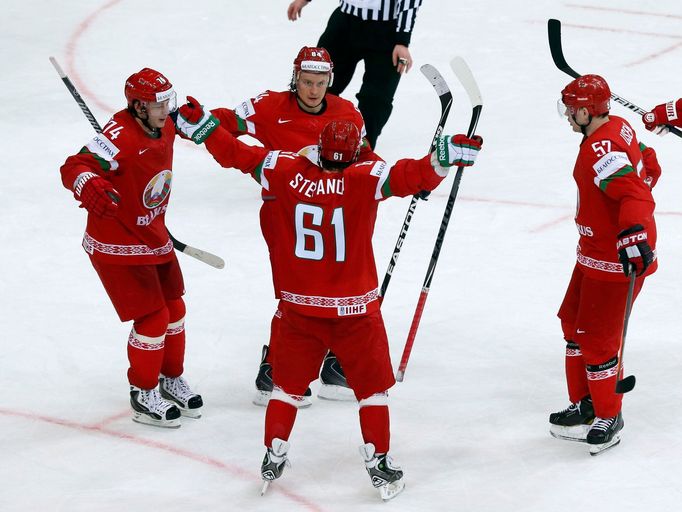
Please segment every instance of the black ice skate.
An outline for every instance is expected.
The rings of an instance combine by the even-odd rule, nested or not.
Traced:
[[[360,446],[359,451],[365,463],[366,469],[371,479],[373,486],[379,490],[381,497],[384,501],[392,499],[404,490],[403,472],[399,466],[394,465],[391,457],[387,454],[375,454],[375,447],[371,442]]]
[[[269,352],[269,347],[265,344],[262,349],[262,357],[257,377],[255,381],[256,389],[256,393],[252,401],[253,405],[263,406],[267,406],[271,396],[273,388],[272,371],[272,365],[266,361],[267,356]],[[305,399],[301,403],[300,408],[304,408],[309,407],[312,403],[310,398],[311,396],[311,391],[308,387],[304,395]]]
[[[173,378],[166,377],[162,375],[159,380],[160,384],[160,392],[162,397],[175,403],[180,410],[182,416],[184,416],[196,419],[201,417],[201,409],[203,405],[202,397],[198,394],[192,391],[184,378],[180,376]]]
[[[593,406],[591,398],[589,396],[576,403],[572,404],[567,408],[559,412],[550,414],[549,419],[550,425],[550,434],[554,437],[560,439],[581,442],[586,442],[587,434],[595,418]]]
[[[343,370],[335,355],[331,352],[328,352],[324,359],[320,375],[320,381],[321,385],[318,394],[318,398],[329,400],[342,401],[355,401],[356,398],[353,392],[349,387]]]
[[[620,443],[621,435],[621,431],[625,425],[620,411],[616,416],[609,418],[602,418],[596,417],[587,435],[586,441],[589,445],[590,456],[597,455],[608,449],[613,447]]]
[[[130,386],[130,400],[133,411],[133,420],[139,423],[168,428],[180,428],[180,411],[175,404],[163,398],[157,389],[145,390],[134,386]]]
[[[272,447],[267,449],[261,467],[261,473],[263,480],[263,484],[261,490],[261,495],[265,494],[270,482],[280,477],[283,472],[285,467],[290,464],[288,460],[287,455],[290,445],[290,443],[275,437],[272,441]]]

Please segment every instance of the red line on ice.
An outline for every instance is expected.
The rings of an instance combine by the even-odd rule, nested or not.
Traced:
[[[655,12],[636,11],[623,9],[604,7],[600,7],[588,5],[572,4],[568,3],[570,4],[566,4],[567,7],[578,8],[603,11],[616,12],[625,14],[629,14],[641,16],[648,16],[669,18],[676,19],[682,19],[682,16],[670,14],[654,13]]]
[[[171,454],[198,462],[245,480],[255,480],[253,471],[247,471],[235,465],[228,464],[217,459],[168,444],[126,433],[116,431],[98,424],[86,424],[60,418],[43,415],[0,408],[0,414],[32,421],[38,421],[75,430],[105,435],[120,440],[150,448],[160,450]],[[278,492],[295,502],[307,510],[318,512],[323,511],[319,506],[294,493],[288,491],[280,486],[272,486],[270,492]],[[254,486],[254,495],[258,492]]]

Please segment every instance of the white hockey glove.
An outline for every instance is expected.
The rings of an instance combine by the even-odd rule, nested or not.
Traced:
[[[206,139],[220,123],[218,119],[213,116],[210,111],[204,111],[203,106],[193,97],[187,95],[187,104],[180,107],[174,112],[170,114],[176,126],[176,131],[183,136],[192,140],[197,144],[203,143]]]

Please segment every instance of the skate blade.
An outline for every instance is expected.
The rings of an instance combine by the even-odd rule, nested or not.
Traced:
[[[318,398],[333,401],[357,401],[354,393],[352,389],[347,387],[336,385],[326,384],[322,384],[317,394]]]
[[[180,411],[182,417],[185,417],[194,419],[198,419],[202,417],[201,408],[193,409],[178,407]]]
[[[253,404],[257,406],[263,406],[263,407],[267,406],[271,396],[271,392],[269,391],[257,390],[255,395],[252,401]]]
[[[143,413],[134,412],[132,419],[133,421],[138,423],[157,427],[177,429],[181,427],[180,418],[169,420],[161,420],[153,418]]]
[[[262,487],[261,485],[260,495],[263,497],[268,489],[270,482],[270,480],[263,480]]]
[[[590,445],[589,450],[591,456],[596,456],[618,445],[621,440],[620,435],[616,434],[612,440],[606,443],[594,445]]]
[[[586,442],[587,432],[589,431],[590,425],[581,425],[573,427],[565,427],[551,424],[549,432],[552,437],[562,440],[585,443]]]
[[[383,501],[387,501],[392,499],[402,492],[405,488],[405,484],[402,478],[394,482],[379,487],[380,494]]]

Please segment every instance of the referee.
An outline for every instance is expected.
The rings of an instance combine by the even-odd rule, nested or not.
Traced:
[[[330,16],[327,27],[317,43],[317,47],[324,47],[330,54],[334,68],[334,78],[328,92],[339,96],[350,82],[359,61],[364,60],[365,71],[361,88],[357,96],[359,109],[365,121],[368,142],[374,149],[378,137],[391,114],[394,95],[403,72],[408,72],[412,65],[412,59],[408,48],[418,9],[423,0],[340,0],[340,5]],[[288,7],[288,18],[293,21],[300,17],[302,8],[311,0],[294,0]]]

